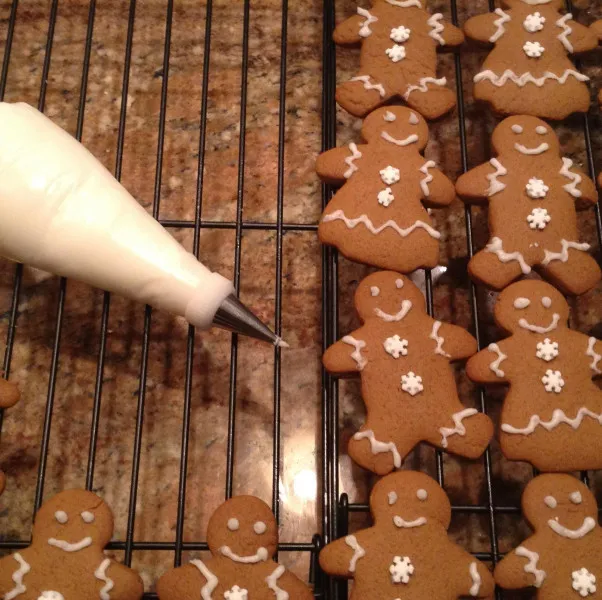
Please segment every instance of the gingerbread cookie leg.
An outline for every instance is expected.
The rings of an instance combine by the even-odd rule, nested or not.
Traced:
[[[434,429],[426,441],[451,453],[474,459],[482,455],[489,443],[493,435],[493,425],[489,417],[473,408],[462,408],[447,419],[439,427]]]
[[[394,94],[375,78],[367,74],[363,74],[355,77],[337,87],[336,94],[336,100],[339,105],[352,115],[359,117],[363,117],[392,98]]]
[[[565,293],[573,295],[580,295],[595,287],[602,276],[601,270],[595,259],[586,252],[589,248],[589,244],[574,244],[569,246],[570,242],[563,241],[561,252],[547,252],[543,264],[537,269],[543,271],[545,277]]]
[[[473,256],[468,265],[469,274],[475,279],[487,286],[500,291],[513,281],[531,270],[519,253],[513,253],[505,251],[501,242],[498,238],[494,238],[486,248]]]
[[[408,105],[418,111],[427,119],[435,119],[448,112],[456,105],[456,93],[449,88],[445,87],[447,83],[446,78],[427,77],[423,77],[413,83],[408,85],[402,94]]]

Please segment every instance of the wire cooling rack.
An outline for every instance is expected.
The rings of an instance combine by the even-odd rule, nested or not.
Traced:
[[[315,224],[285,222],[283,217],[285,132],[287,69],[288,0],[281,2],[281,25],[276,220],[269,223],[243,220],[243,199],[245,168],[245,128],[247,117],[247,78],[249,67],[250,0],[244,0],[243,17],[242,72],[240,95],[240,131],[236,215],[233,221],[204,220],[202,216],[212,24],[213,20],[213,0],[207,0],[203,60],[195,215],[193,220],[159,219],[174,0],[168,0],[166,7],[163,63],[152,213],[167,228],[193,229],[193,251],[198,255],[201,229],[227,229],[235,233],[234,284],[239,287],[241,275],[241,243],[243,231],[255,230],[276,232],[275,331],[280,334],[282,317],[282,241],[285,231],[312,232],[318,228]],[[368,512],[367,504],[350,503],[346,494],[339,495],[339,392],[337,379],[323,372],[321,395],[322,416],[320,466],[321,474],[322,531],[309,542],[279,544],[279,552],[302,552],[310,554],[308,580],[315,585],[315,596],[341,600],[347,596],[347,584],[327,580],[317,566],[317,555],[322,544],[347,533],[350,513]],[[123,551],[124,562],[130,565],[134,551],[144,550],[173,552],[173,565],[181,564],[183,551],[208,549],[205,540],[184,542],[184,522],[189,444],[193,363],[195,340],[193,328],[188,331],[175,542],[163,542],[135,539],[134,532],[147,381],[151,311],[147,306],[145,313],[137,399],[136,425],[133,446],[126,537],[110,542],[109,549]],[[336,146],[336,51],[331,37],[335,24],[335,0],[323,0],[323,13],[322,150]],[[60,287],[54,325],[54,337],[39,459],[34,506],[37,511],[43,499],[66,295],[66,282],[63,278]],[[494,564],[499,560],[497,516],[505,514],[519,514],[519,506],[504,506],[497,501],[493,483],[491,454],[488,450],[483,459],[486,489],[486,502],[474,505],[453,505],[452,512],[487,516],[491,549],[474,555]],[[339,269],[337,251],[324,247],[322,251],[322,342],[324,349],[338,339],[339,303],[338,285]],[[106,292],[103,297],[99,346],[85,486],[93,489],[111,298]],[[117,179],[121,178],[134,30],[137,17],[137,0],[130,0],[125,48],[116,159],[114,173]],[[281,373],[280,350],[274,350],[273,390],[273,438],[272,505],[277,519],[280,513],[278,484],[281,470],[281,436],[280,425]],[[233,335],[230,356],[225,496],[233,493],[234,433],[236,422],[236,393],[238,338]],[[76,139],[82,138],[97,0],[90,0],[77,112]],[[3,368],[5,377],[10,377],[24,267],[17,265],[15,274]],[[37,108],[44,111],[59,0],[51,0]],[[459,134],[462,170],[467,171],[469,167],[461,54],[454,56],[457,87]],[[0,78],[0,100],[4,100],[16,24],[20,16],[18,0],[13,0],[8,21],[4,56]],[[582,128],[587,154],[587,165],[590,175],[595,176],[589,116],[584,115]],[[475,286],[470,286],[470,301],[474,333],[480,342],[483,335]],[[474,250],[471,208],[465,208],[467,250],[470,258]],[[424,275],[428,313],[433,314],[433,280],[428,270]],[[29,540],[0,540],[0,551],[14,551],[29,545]],[[441,452],[436,451],[436,472],[439,483],[445,484],[444,462]],[[602,245],[602,226],[599,205],[595,209],[598,243]],[[458,1],[449,0],[452,21],[458,25]],[[326,205],[334,190],[325,184],[322,190],[322,206]],[[480,410],[487,411],[486,395],[481,391],[479,396]],[[147,593],[144,598],[155,598],[157,594]],[[494,2],[489,0],[489,9],[494,10]]]

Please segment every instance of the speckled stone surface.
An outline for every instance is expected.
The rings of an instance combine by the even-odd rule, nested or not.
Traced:
[[[245,221],[274,222],[277,214],[281,20],[283,8],[278,0],[251,0],[244,170],[239,171],[243,2],[213,1],[208,81],[206,139],[201,209],[203,221],[235,221],[240,196]],[[175,3],[171,36],[164,152],[160,185],[155,182],[167,2],[159,0],[137,2],[121,177],[124,184],[150,212],[156,199],[160,219],[187,220],[194,219],[198,174],[200,114],[204,61],[206,1],[181,0]],[[255,493],[270,503],[273,486],[274,350],[255,341],[239,340],[237,353],[232,353],[230,334],[215,330],[194,336],[187,488],[184,528],[184,541],[204,541],[208,518],[225,496],[229,400],[235,406],[233,493]],[[308,542],[321,527],[321,250],[313,231],[284,232],[282,243],[282,332],[292,349],[282,353],[279,492],[281,542]],[[0,500],[0,540],[29,538],[56,331],[59,279],[25,268],[9,377],[21,385],[23,401],[3,416],[0,466],[9,476],[7,490]],[[188,334],[185,322],[155,311],[150,320],[134,541],[174,542],[176,525]],[[103,292],[69,281],[66,287],[43,496],[85,484],[102,321]],[[143,355],[144,307],[111,296],[92,487],[112,505],[116,519],[115,540],[125,540]],[[321,188],[312,166],[321,147],[322,41],[322,3],[317,0],[289,1],[284,145],[283,212],[286,223],[316,224],[320,214]],[[129,2],[116,0],[97,0],[82,141],[112,172],[115,168]],[[59,2],[44,110],[58,124],[75,134],[89,5],[82,0]],[[464,209],[459,201],[434,216],[441,231],[441,268],[434,273],[435,316],[472,328]],[[4,100],[38,104],[51,2],[20,0]],[[262,319],[274,326],[277,252],[277,231],[242,231],[240,296]],[[345,452],[346,442],[365,418],[357,380],[340,382],[340,485],[353,501],[366,502],[373,478],[351,463]],[[467,161],[469,168],[489,159],[489,136],[497,121],[484,109],[472,103],[470,81],[486,51],[469,45],[462,49],[462,80],[466,106]],[[455,504],[484,503],[488,498],[484,464],[443,457],[445,486]],[[462,171],[458,111],[430,125],[431,137],[426,153],[454,180]],[[505,461],[492,443],[493,487],[498,505],[517,505],[524,482],[533,475],[529,465]],[[237,242],[234,229],[202,228],[199,252],[210,268],[233,276]],[[490,551],[491,537],[488,515],[455,514],[451,532],[470,551]],[[351,307],[353,289],[369,269],[339,259],[340,333],[348,331],[358,323]],[[602,338],[602,286],[573,302],[572,326]],[[173,564],[173,551],[134,551],[133,562],[151,591],[155,579]],[[566,154],[587,169],[581,117],[555,125]],[[0,357],[7,337],[15,268],[0,258]],[[509,550],[528,530],[518,515],[496,516],[500,551]],[[478,302],[483,343],[497,338],[490,311],[495,295],[479,289]],[[597,171],[602,167],[601,112],[593,106],[589,121]],[[361,122],[337,110],[338,144],[356,139]],[[354,75],[359,51],[337,49],[337,81]],[[437,465],[434,451],[422,446],[405,464],[436,475]],[[592,77],[592,92],[602,86],[602,50],[583,58],[583,70]],[[486,212],[473,209],[474,244],[479,248],[487,241]],[[457,0],[459,21],[488,9],[486,0]],[[280,560],[307,579],[308,554],[283,553]],[[594,211],[579,215],[582,238],[597,247]],[[602,1],[584,2],[577,18],[586,24],[602,16]],[[0,0],[0,52],[5,48],[11,2]],[[479,402],[478,392],[458,369],[461,394],[468,406]],[[453,53],[441,57],[440,73],[457,82]],[[336,1],[337,22],[356,11],[354,0]],[[192,229],[172,229],[174,235],[192,249]],[[487,408],[497,423],[500,397],[487,395]],[[430,6],[450,18],[450,1],[436,0]],[[365,524],[364,515],[354,515],[351,528]],[[228,380],[234,368],[236,386],[231,391]],[[203,553],[184,552],[184,560]]]

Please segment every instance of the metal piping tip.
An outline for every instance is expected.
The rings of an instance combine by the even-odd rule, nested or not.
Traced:
[[[289,348],[288,344],[273,332],[263,323],[232,293],[223,301],[214,318],[213,325],[233,332],[265,341],[282,348]]]

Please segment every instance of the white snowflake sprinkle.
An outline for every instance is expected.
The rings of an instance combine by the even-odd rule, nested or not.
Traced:
[[[560,393],[565,384],[560,371],[548,369],[545,375],[541,379],[547,392],[551,392]]]
[[[531,178],[526,186],[526,190],[529,197],[534,199],[538,199],[545,198],[549,190],[549,186],[545,185],[543,180],[535,178]]]
[[[224,593],[224,598],[227,600],[248,600],[248,592],[245,588],[241,589],[238,585],[234,585],[230,590]]]
[[[390,33],[390,38],[394,41],[398,43],[403,43],[409,39],[411,33],[410,29],[403,26],[398,26],[400,27],[393,28]]]
[[[551,361],[559,355],[559,344],[556,342],[552,342],[549,338],[545,338],[543,342],[537,343],[536,357],[541,359],[547,362]]]
[[[392,61],[392,62],[396,63],[402,60],[406,57],[406,50],[404,46],[397,44],[396,43],[393,47],[386,49],[385,53]]]
[[[528,15],[525,19],[523,23],[524,28],[529,32],[532,33],[540,31],[544,28],[544,23],[546,22],[546,18],[542,16],[539,12],[537,12]]]
[[[379,204],[385,206],[383,207],[388,207],[392,203],[394,199],[394,195],[392,193],[391,188],[387,187],[387,188],[383,190],[378,193],[378,200]]]
[[[393,583],[401,583],[408,584],[410,577],[414,572],[414,567],[409,557],[405,556],[403,557],[395,556],[392,563],[389,568],[391,579]]]
[[[387,338],[384,343],[384,347],[385,351],[396,359],[403,355],[405,357],[408,353],[408,341],[404,339],[401,339],[399,335],[394,335],[394,336]]]
[[[585,568],[580,569],[572,572],[572,588],[576,591],[583,597],[585,597],[596,592],[596,576],[591,573]]]
[[[380,175],[383,182],[388,185],[392,185],[400,180],[400,171],[396,168],[389,165],[384,169],[380,171]]]
[[[422,377],[410,371],[405,375],[401,375],[402,390],[406,392],[412,396],[414,396],[423,391],[424,388],[422,384]]]
[[[537,58],[541,57],[546,49],[538,42],[531,42],[529,41],[524,44],[523,49],[526,55],[530,57]]]
[[[543,208],[534,208],[531,213],[531,214],[527,216],[527,220],[531,229],[536,229],[543,230],[551,220],[551,216],[549,215],[547,210]]]

